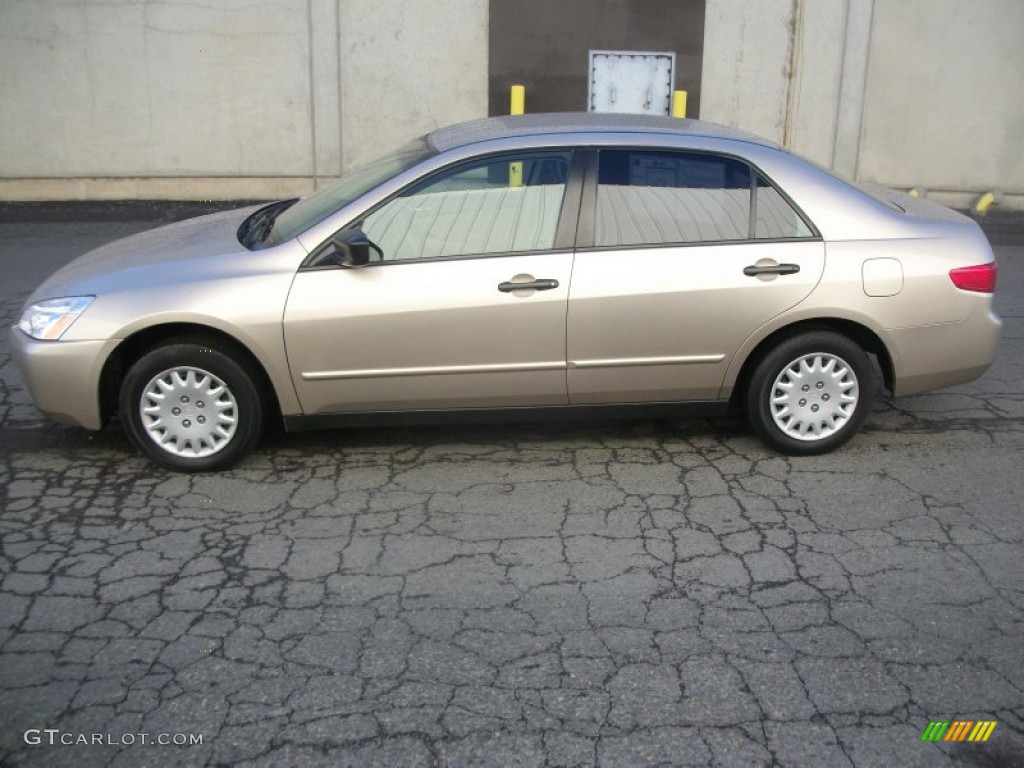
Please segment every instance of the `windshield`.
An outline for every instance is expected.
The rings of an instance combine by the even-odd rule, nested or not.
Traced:
[[[395,152],[354,170],[342,177],[339,181],[300,200],[279,213],[273,223],[273,228],[262,242],[264,247],[272,246],[293,238],[327,218],[341,208],[385,181],[412,167],[433,153],[424,138],[409,143]]]

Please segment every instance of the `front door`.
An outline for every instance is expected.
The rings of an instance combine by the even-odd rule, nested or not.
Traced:
[[[354,411],[432,409],[566,404],[565,317],[573,257],[571,243],[557,242],[571,153],[563,151],[522,153],[466,163],[436,175],[385,202],[352,226],[360,227],[381,255],[365,267],[303,269],[296,275],[284,316],[284,335],[293,378],[304,414]]]

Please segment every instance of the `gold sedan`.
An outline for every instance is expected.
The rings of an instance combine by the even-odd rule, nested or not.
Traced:
[[[991,307],[997,269],[989,243],[973,221],[946,208],[884,189],[859,187],[749,134],[698,121],[615,115],[567,114],[493,118],[440,129],[310,196],[181,222],[100,247],[58,271],[33,293],[11,335],[13,353],[38,408],[56,420],[98,430],[117,412],[134,445],[158,464],[189,472],[230,466],[252,448],[271,417],[290,429],[385,422],[578,413],[623,416],[743,409],[753,430],[780,452],[804,455],[832,450],[853,436],[867,415],[879,382],[899,396],[978,378],[994,360],[1000,324]]]

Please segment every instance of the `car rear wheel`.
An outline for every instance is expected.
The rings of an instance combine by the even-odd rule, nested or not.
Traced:
[[[770,445],[788,454],[805,455],[825,453],[842,445],[858,431],[870,410],[875,390],[875,377],[871,361],[861,347],[845,336],[829,331],[815,331],[792,337],[782,342],[768,352],[755,368],[746,396],[746,412],[751,428]]]
[[[120,395],[121,418],[130,439],[147,456],[162,466],[179,471],[193,472],[218,470],[233,464],[251,449],[262,432],[263,412],[255,377],[241,356],[189,341],[176,341],[154,349],[132,365],[123,382]]]

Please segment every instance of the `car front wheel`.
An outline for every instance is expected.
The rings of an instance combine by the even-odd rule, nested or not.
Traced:
[[[843,444],[858,431],[870,410],[875,390],[875,376],[870,359],[861,347],[845,336],[829,331],[813,331],[789,338],[770,350],[755,368],[746,396],[746,412],[751,428],[769,444],[787,454],[806,455],[825,453]]]
[[[123,382],[120,395],[121,418],[129,438],[142,452],[156,463],[173,470],[190,472],[218,470],[233,464],[251,449],[261,434],[263,411],[254,375],[241,357],[230,352],[188,341],[175,341],[150,351],[133,364]]]

